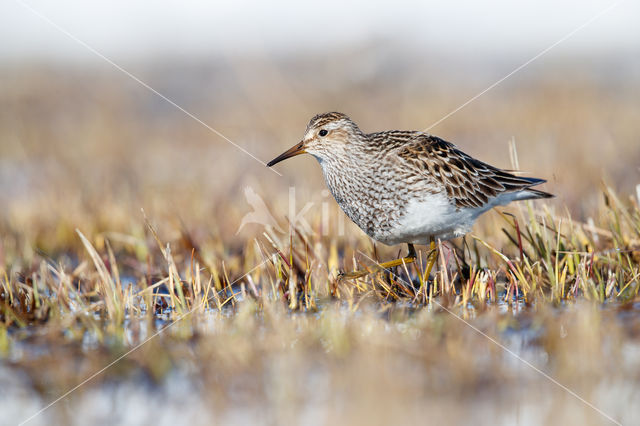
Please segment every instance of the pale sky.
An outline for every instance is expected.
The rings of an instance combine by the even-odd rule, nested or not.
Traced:
[[[384,3],[365,1],[324,0],[320,2],[281,1],[148,1],[24,0],[32,7],[72,34],[106,55],[121,60],[146,58],[177,54],[204,58],[218,54],[266,52],[298,54],[307,51],[327,55],[332,49],[376,41],[392,42],[404,46],[453,55],[500,55],[535,53],[547,47],[616,2],[575,0],[564,1],[544,0],[522,2],[510,0],[458,1],[399,1]],[[0,0],[0,60],[7,62],[30,60],[78,61],[95,60],[83,47],[74,42],[15,0]],[[625,0],[553,50],[556,55],[577,53],[583,55],[617,54],[638,56],[640,52],[640,0]]]

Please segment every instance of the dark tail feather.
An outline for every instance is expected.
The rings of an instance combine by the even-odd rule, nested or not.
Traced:
[[[544,199],[549,198],[553,198],[556,196],[550,193],[528,187],[528,188],[522,190],[519,194],[518,200]],[[537,178],[523,177],[523,179],[530,183],[531,186],[535,186],[546,182],[546,180]]]
[[[510,192],[515,194],[514,200],[524,200],[539,199],[554,198],[553,194],[531,188],[544,183],[547,180],[530,177],[516,176],[501,170],[496,172],[497,181],[506,189],[506,192]]]
[[[519,198],[520,200],[539,199],[554,198],[555,196],[556,195],[550,193],[534,189],[527,189],[522,191],[523,198]]]
[[[526,181],[532,186],[536,186],[543,183],[548,182],[544,179],[535,178],[529,177],[518,177],[521,179]]]

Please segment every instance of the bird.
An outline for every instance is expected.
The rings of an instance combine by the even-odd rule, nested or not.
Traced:
[[[386,245],[408,244],[408,256],[378,265],[382,270],[412,262],[416,259],[414,244],[430,244],[431,249],[426,274],[427,278],[435,261],[435,241],[452,239],[467,234],[479,216],[495,206],[502,206],[514,201],[552,198],[552,194],[533,188],[547,181],[538,178],[518,176],[509,171],[492,166],[465,153],[452,143],[422,131],[391,130],[365,134],[345,113],[328,112],[316,115],[309,121],[302,140],[267,164],[269,168],[284,160],[305,153],[311,154],[320,164],[327,187],[342,210],[355,224],[371,238]],[[368,271],[356,271],[342,276],[351,279],[366,275]]]

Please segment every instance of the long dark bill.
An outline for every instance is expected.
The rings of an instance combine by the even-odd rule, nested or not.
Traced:
[[[303,142],[300,142],[294,146],[277,157],[269,162],[266,166],[270,167],[284,160],[292,157],[298,155],[305,153],[304,144]]]

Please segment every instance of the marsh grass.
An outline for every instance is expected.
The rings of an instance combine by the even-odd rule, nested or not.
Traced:
[[[82,244],[73,255],[78,264],[71,266],[43,258],[29,270],[19,273],[2,268],[2,318],[5,328],[33,324],[86,319],[88,328],[119,330],[126,318],[162,314],[171,318],[196,311],[233,309],[237,303],[250,299],[259,305],[279,303],[293,311],[317,311],[319,303],[341,303],[354,310],[365,298],[379,304],[395,302],[417,307],[428,306],[433,299],[441,299],[463,307],[470,305],[483,309],[496,303],[561,304],[585,300],[596,302],[624,304],[635,301],[638,291],[640,244],[640,212],[634,199],[624,204],[608,186],[602,191],[606,202],[597,222],[590,225],[557,215],[544,204],[539,211],[530,203],[516,214],[497,212],[505,238],[499,251],[492,243],[474,234],[457,243],[439,242],[439,266],[431,277],[424,277],[424,265],[428,250],[421,251],[419,261],[386,271],[376,271],[375,253],[355,252],[356,265],[342,264],[331,257],[347,249],[337,243],[290,227],[291,234],[279,237],[271,232],[246,244],[240,257],[220,262],[206,262],[213,255],[201,252],[187,233],[175,245],[164,242],[147,219],[144,239],[123,235],[97,234],[91,242],[79,229],[75,231]],[[355,281],[339,280],[338,271],[356,266],[367,266],[373,273]],[[120,265],[126,264],[129,275],[123,285]],[[90,326],[95,320],[101,327]]]

